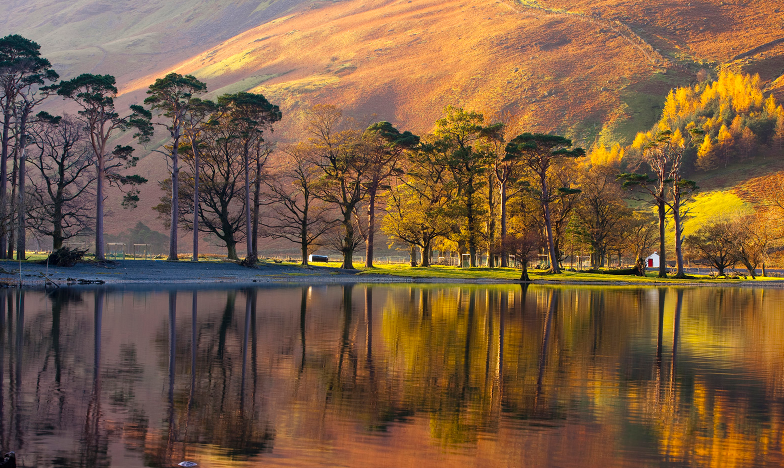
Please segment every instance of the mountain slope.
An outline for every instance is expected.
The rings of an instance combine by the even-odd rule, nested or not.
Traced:
[[[191,73],[206,81],[216,93],[243,88],[261,93],[282,105],[287,121],[296,121],[298,109],[316,102],[332,102],[358,115],[374,114],[419,131],[427,131],[448,103],[480,110],[497,119],[507,112],[517,127],[543,131],[557,131],[578,136],[588,127],[601,127],[610,112],[622,105],[623,90],[649,81],[659,68],[651,64],[642,52],[612,30],[597,28],[594,24],[518,7],[510,3],[473,0],[408,0],[372,2],[353,0],[302,12],[256,27],[170,69],[182,73]],[[157,76],[151,75],[128,85],[126,92],[145,87]]]
[[[52,61],[61,76],[68,78],[84,72],[113,74],[125,80],[150,73],[190,56],[252,27],[311,4],[313,0],[269,0],[263,2],[248,0],[169,0],[161,2],[121,0],[38,0],[32,1],[4,0],[4,15],[0,16],[0,36],[20,34],[41,44],[44,55]]]
[[[263,93],[288,109],[287,118],[296,120],[296,109],[317,102],[332,102],[360,116],[372,113],[420,131],[427,131],[446,104],[471,107],[499,119],[505,112],[516,128],[564,133],[583,142],[592,142],[604,126],[610,139],[622,140],[653,123],[664,95],[671,87],[695,81],[700,68],[710,69],[745,52],[751,55],[735,59],[734,65],[772,82],[781,75],[780,59],[784,44],[774,43],[754,53],[756,47],[776,40],[781,33],[771,3],[755,0],[731,3],[706,0],[684,7],[679,1],[653,7],[642,1],[569,2],[554,0],[530,5],[504,1],[488,2],[476,0],[377,0],[373,2],[350,0],[299,12],[256,27],[169,69],[193,74],[207,81],[214,93],[244,89]],[[129,85],[126,89],[143,88],[157,76],[150,75]],[[705,20],[704,10],[712,12]]]
[[[341,0],[199,1],[169,0],[165,2],[80,0],[70,3],[42,0],[26,3],[10,0],[9,17],[0,20],[0,33],[18,32],[43,44],[43,51],[67,76],[83,71],[115,74],[125,94],[123,104],[140,101],[148,84],[170,71],[191,73],[208,83],[211,98],[226,92],[258,91],[283,108],[284,119],[276,127],[276,138],[286,142],[302,138],[302,109],[316,103],[333,103],[364,122],[374,116],[418,133],[428,132],[446,104],[484,112],[488,119],[508,122],[511,134],[526,131],[558,132],[587,147],[598,141],[628,143],[637,131],[649,128],[659,116],[664,98],[672,87],[691,84],[724,66],[758,74],[780,101],[784,98],[784,36],[779,3],[762,0],[666,0],[660,3],[638,0]],[[163,231],[150,208],[161,197],[154,184],[167,176],[163,159],[153,155],[140,161],[139,172],[151,180],[133,217]],[[111,228],[115,232],[128,228],[120,222]]]

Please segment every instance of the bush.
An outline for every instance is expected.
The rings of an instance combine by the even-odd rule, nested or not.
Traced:
[[[50,265],[64,267],[70,267],[81,261],[88,250],[86,249],[71,248],[65,247],[52,252],[47,258],[46,262]]]

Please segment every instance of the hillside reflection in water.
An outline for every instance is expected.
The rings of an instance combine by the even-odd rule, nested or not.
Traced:
[[[428,285],[334,285],[230,290],[112,290],[0,291],[0,446],[16,451],[21,467],[173,466],[186,459],[203,466],[568,466],[591,467],[685,465],[710,466],[780,466],[784,461],[784,290],[755,289],[599,288],[583,287]]]

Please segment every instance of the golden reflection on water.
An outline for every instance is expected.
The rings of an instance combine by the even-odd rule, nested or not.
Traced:
[[[593,467],[683,465],[708,466],[777,466],[784,463],[784,290],[726,288],[623,288],[433,285],[334,285],[233,290],[114,290],[0,291],[0,443],[2,450],[14,450],[24,466],[172,466],[189,459],[203,466],[570,466]]]

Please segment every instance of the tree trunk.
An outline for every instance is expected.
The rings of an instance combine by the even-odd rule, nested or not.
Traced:
[[[470,260],[470,267],[476,267],[477,242],[476,237],[474,205],[474,193],[472,181],[468,181],[468,186],[466,190],[467,194],[466,213],[468,228],[468,244]]]
[[[375,204],[377,187],[375,183],[368,192],[369,197],[368,214],[368,222],[366,242],[366,251],[365,268],[373,268],[374,252],[374,242],[375,220]]]
[[[558,262],[553,235],[549,207],[549,203],[545,202],[543,205],[546,231],[548,244],[548,253],[550,260],[550,273],[561,273]]]
[[[31,109],[26,104],[22,111],[19,129],[20,135],[18,140],[20,149],[19,170],[19,191],[17,249],[17,260],[24,260],[26,257],[26,193],[25,187],[26,175],[25,171],[26,151],[27,138],[26,131],[27,120]]]
[[[495,215],[494,184],[494,180],[495,174],[491,171],[489,171],[488,182],[489,189],[488,190],[488,223],[487,227],[488,241],[487,249],[488,255],[488,267],[493,269],[492,255],[495,249],[494,243],[496,235],[496,219]]]
[[[236,242],[228,242],[226,243],[227,251],[227,255],[228,259],[233,260],[239,260],[237,255],[236,246]]]
[[[742,261],[752,279],[756,279],[756,270],[747,259],[744,258]]]
[[[53,228],[52,238],[53,244],[53,250],[57,250],[63,247],[64,240],[62,222],[63,217],[62,213],[63,203],[63,192],[64,188],[63,184],[64,170],[62,164],[60,167],[60,181],[59,181],[54,201]]]
[[[243,160],[244,164],[244,173],[245,179],[244,183],[245,193],[245,200],[246,250],[246,257],[245,261],[250,265],[256,264],[256,259],[253,255],[252,234],[252,225],[250,196],[249,163],[249,143],[246,142],[244,146],[244,156]]]
[[[97,158],[98,160],[96,194],[96,237],[95,256],[96,260],[101,261],[105,260],[104,237],[104,199],[103,195],[105,179],[105,162],[103,154],[99,154]]]
[[[23,129],[20,139],[21,154],[19,161],[19,169],[18,173],[19,177],[18,203],[17,240],[17,260],[24,260],[26,255],[26,226],[25,185],[25,149],[26,137]],[[22,119],[22,128],[24,128],[26,116]]]
[[[172,171],[171,175],[172,181],[171,212],[170,240],[169,245],[169,253],[167,261],[178,261],[178,226],[179,204],[178,193],[179,183],[178,174],[179,176],[178,155],[178,137],[173,141],[172,158]]]
[[[762,262],[762,275],[763,277],[767,277],[766,264],[765,262]]]
[[[531,282],[528,272],[527,264],[529,263],[525,259],[521,261],[521,274],[520,281],[525,282]]]
[[[308,255],[307,251],[308,251],[307,239],[303,236],[301,239],[301,246],[300,244],[301,252],[301,265],[306,266],[308,265]]]
[[[541,199],[542,203],[548,246],[550,262],[550,272],[556,274],[561,272],[558,262],[558,260],[554,238],[549,205],[549,194],[546,177],[546,170],[539,174],[542,191]]]
[[[199,226],[198,228],[200,208],[199,191],[199,166],[198,141],[194,142],[191,138],[191,145],[193,149],[194,157],[194,195],[193,202],[194,206],[193,221],[193,251],[192,262],[198,262],[199,248]]]
[[[666,214],[664,198],[660,198],[657,203],[659,223],[659,248],[660,264],[658,278],[667,278],[665,243],[665,214]]]
[[[429,267],[430,265],[430,243],[429,241],[424,243],[425,247],[421,248],[421,266],[424,267]]]
[[[673,216],[675,228],[675,246],[676,256],[677,272],[675,276],[677,278],[685,278],[686,276],[684,270],[684,260],[682,250],[682,221],[680,215],[680,195],[676,194],[673,201]]]
[[[643,277],[645,276],[646,267],[645,264],[645,260],[641,257],[637,257],[635,264],[635,267],[637,271],[637,275]]]
[[[14,202],[17,200],[18,164],[18,153],[15,148],[13,152],[13,163],[11,179],[11,195],[9,199],[8,228],[8,247],[7,258],[11,259],[14,258],[14,250],[16,246],[15,239],[15,233],[14,224],[17,213],[16,214],[17,204]]]
[[[53,244],[53,250],[58,250],[63,247],[64,239],[62,227],[62,221],[61,206],[57,205],[56,204],[55,209],[53,224],[53,232],[52,236]]]
[[[308,198],[306,195],[304,202],[302,213],[300,228],[300,238],[301,254],[302,258],[301,263],[304,267],[308,265],[308,223],[309,203]]]
[[[507,200],[508,196],[507,191],[507,183],[505,181],[501,183],[500,190],[501,217],[500,222],[501,226],[501,249],[500,251],[501,261],[500,267],[508,267],[508,256],[505,249],[505,245],[507,234]]]
[[[256,158],[256,172],[254,182],[253,220],[252,233],[252,254],[254,259],[258,259],[258,237],[259,229],[260,203],[261,177],[260,178],[261,171],[261,162],[259,153],[257,151]]]
[[[416,247],[418,247],[414,244],[410,244],[410,266],[412,267],[416,267],[417,265],[417,260]]]
[[[346,214],[344,214],[343,224],[345,231],[342,248],[343,262],[341,267],[342,269],[353,270],[353,256],[354,228],[352,222],[351,215],[353,210],[346,210]]]
[[[6,219],[8,202],[7,195],[8,176],[7,171],[9,147],[10,135],[10,126],[11,116],[10,103],[7,103],[8,107],[6,112],[4,112],[4,118],[2,136],[2,152],[0,158],[0,258],[8,258],[6,252],[8,241],[8,224]]]

